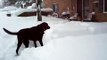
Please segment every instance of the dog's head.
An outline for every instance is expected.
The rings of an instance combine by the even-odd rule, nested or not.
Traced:
[[[48,24],[48,23],[44,22],[40,24],[41,27],[44,31],[51,28],[50,27]]]

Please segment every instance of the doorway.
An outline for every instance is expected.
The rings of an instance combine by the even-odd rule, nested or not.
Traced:
[[[83,4],[82,0],[77,0],[77,7],[78,19],[79,20],[81,21],[82,19],[83,13],[83,9],[82,11],[83,7],[82,4]]]
[[[83,19],[87,19],[89,17],[90,9],[89,4],[89,0],[83,0]]]
[[[77,0],[77,11],[79,20],[81,21],[87,18],[90,12],[89,5],[89,0]]]

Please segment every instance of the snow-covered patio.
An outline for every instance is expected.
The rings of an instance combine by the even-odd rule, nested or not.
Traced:
[[[27,17],[20,17],[14,16],[8,17],[6,16],[6,12],[0,12],[0,60],[107,60],[107,22],[98,23],[88,22],[73,21],[69,21],[57,18],[51,17],[47,17],[43,16],[43,20],[44,21],[40,22],[37,21],[35,16]],[[43,40],[44,46],[42,47],[40,46],[38,42],[37,42],[39,47],[38,48],[34,48],[32,41],[30,44],[30,47],[26,49],[25,49],[23,45],[20,50],[20,55],[18,56],[14,56],[16,55],[15,51],[17,46],[17,37],[15,36],[9,35],[4,32],[2,28],[4,27],[11,31],[16,31],[14,32],[21,30],[19,29],[35,26],[43,22],[47,22],[50,25],[51,29],[47,30],[45,33]]]

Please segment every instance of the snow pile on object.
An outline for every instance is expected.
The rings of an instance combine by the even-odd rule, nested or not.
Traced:
[[[38,10],[36,9],[18,9],[10,12],[13,16],[17,16],[21,14],[21,13],[28,12],[36,12]],[[46,12],[51,12],[54,11],[50,8],[42,8],[41,11]]]

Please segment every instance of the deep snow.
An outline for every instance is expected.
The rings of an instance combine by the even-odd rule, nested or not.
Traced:
[[[6,14],[8,12],[0,12],[0,60],[107,60],[107,23],[105,22],[100,23],[86,22],[69,21],[61,19],[50,17],[44,17],[43,15],[43,22],[47,22],[50,25],[51,29],[47,30],[44,35],[43,40],[44,46],[41,47],[37,41],[39,47],[35,48],[34,47],[32,41],[29,48],[25,49],[23,45],[22,47],[21,45],[20,54],[19,56],[14,56],[16,55],[15,51],[17,43],[17,37],[12,35],[9,35],[4,32],[2,28],[4,27],[11,31],[18,31],[23,28],[26,28],[38,25],[38,24],[43,23],[37,21],[35,16],[27,17],[16,17],[18,16],[7,17]],[[13,15],[15,15],[14,13]]]

